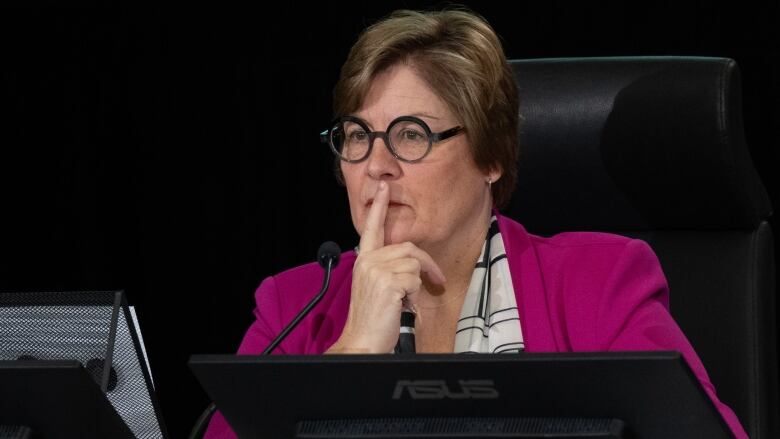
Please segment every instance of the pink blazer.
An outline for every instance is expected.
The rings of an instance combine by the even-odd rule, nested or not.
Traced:
[[[656,255],[644,241],[611,234],[590,232],[567,232],[547,238],[528,234],[521,224],[497,214],[499,228],[503,237],[519,311],[526,352],[618,351],[675,350],[682,354],[736,437],[748,438],[733,411],[719,400],[702,363],[669,313],[669,295],[668,286]],[[259,354],[320,288],[324,272],[315,262],[266,278],[256,291],[255,321],[248,330],[238,350],[238,354]],[[345,323],[350,300],[352,268],[356,257],[354,251],[344,252],[332,275],[329,291],[318,305],[278,347],[274,354],[322,354],[338,339]],[[204,437],[208,439],[235,438],[234,434],[221,415],[216,412]]]

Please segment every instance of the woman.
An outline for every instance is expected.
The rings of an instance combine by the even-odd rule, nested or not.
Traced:
[[[548,238],[531,235],[519,224],[497,213],[508,202],[516,180],[518,101],[515,80],[497,36],[483,19],[465,11],[423,12],[400,11],[365,30],[350,52],[334,91],[335,122],[324,136],[337,156],[336,176],[346,185],[353,223],[360,236],[359,252],[346,252],[332,275],[330,290],[321,303],[275,351],[286,354],[389,353],[399,340],[401,310],[407,308],[415,313],[416,352],[531,352],[680,350],[737,438],[747,436],[732,411],[718,400],[703,366],[668,311],[668,288],[656,256],[645,242],[603,233],[564,233]],[[321,269],[311,263],[265,279],[256,293],[256,320],[242,342],[239,354],[259,354],[310,298],[321,282]],[[222,417],[216,414],[205,437],[231,437],[232,433]]]

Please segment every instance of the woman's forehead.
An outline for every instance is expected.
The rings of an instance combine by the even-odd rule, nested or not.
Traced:
[[[396,65],[375,76],[363,101],[363,106],[353,114],[372,125],[384,125],[388,124],[397,117],[411,115],[432,122],[451,118],[451,113],[444,102],[414,69],[406,65]]]

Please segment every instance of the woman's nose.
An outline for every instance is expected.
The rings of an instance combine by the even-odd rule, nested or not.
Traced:
[[[390,151],[386,143],[385,139],[381,137],[374,138],[374,144],[367,159],[367,171],[370,176],[375,179],[380,179],[395,178],[399,176],[401,171],[400,165]]]

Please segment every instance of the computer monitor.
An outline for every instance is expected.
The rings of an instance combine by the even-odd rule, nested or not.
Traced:
[[[93,378],[78,361],[26,360],[0,361],[0,426],[16,426],[30,431],[33,438],[50,439],[67,439],[71,438],[96,439],[110,438],[121,439],[131,439],[135,438],[131,430],[119,415]]]
[[[589,437],[686,438],[694,437],[731,438],[730,431],[680,354],[675,352],[602,353],[419,355],[236,356],[230,355],[197,355],[190,358],[190,368],[239,437],[308,438],[426,438],[440,437],[477,438]]]

